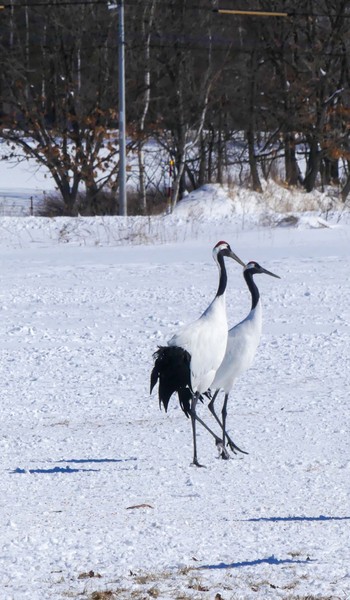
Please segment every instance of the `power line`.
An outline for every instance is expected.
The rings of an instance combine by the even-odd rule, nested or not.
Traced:
[[[73,7],[77,5],[89,6],[102,5],[108,8],[117,8],[117,4],[118,0],[62,0],[58,2],[54,0],[49,0],[46,2],[34,1],[22,1],[14,3],[3,3],[0,5],[0,9],[13,9],[20,8],[43,7],[52,7],[56,8],[63,7]],[[190,6],[185,6],[180,10],[200,10],[211,11],[213,7],[209,6],[205,7],[202,5],[192,5]],[[158,6],[164,6],[176,8],[176,4],[166,1],[158,2]],[[140,3],[136,0],[128,0],[128,5],[132,5],[136,6]]]
[[[99,5],[103,5],[107,6],[112,4],[112,2],[105,0],[74,0],[74,3],[70,0],[63,0],[58,3],[53,1],[45,2],[22,2],[13,4],[4,4],[0,5],[0,9],[13,9],[20,8],[43,7],[53,7],[58,8],[62,6],[66,7],[67,6],[72,7],[76,5],[83,5],[88,6]]]
[[[201,4],[194,4],[182,6],[181,10],[189,11],[198,10],[216,14],[229,14],[240,17],[261,16],[270,16],[296,18],[303,17],[307,18],[311,17],[320,18],[335,18],[340,15],[337,13],[330,14],[317,12],[303,11],[275,11],[230,9],[214,7],[211,1],[206,7]],[[47,2],[31,0],[27,1],[19,0],[21,1],[14,3],[4,3],[0,4],[0,10],[8,9],[29,8],[46,8],[48,7],[53,8],[81,6],[104,6],[108,8],[117,8],[117,4],[118,0],[60,0],[59,2],[55,0],[48,0]],[[161,0],[156,4],[160,7],[176,8],[176,3],[166,0]],[[128,6],[139,6],[138,0],[128,0]],[[341,18],[350,18],[350,13],[345,13],[341,14]]]

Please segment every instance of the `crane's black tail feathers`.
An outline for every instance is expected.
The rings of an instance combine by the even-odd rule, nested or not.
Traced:
[[[190,374],[190,354],[185,350],[179,347],[173,346],[161,346],[153,355],[155,361],[153,369],[151,373],[150,388],[150,394],[159,379],[158,395],[160,408],[163,404],[165,411],[167,411],[170,398],[174,392],[177,392],[181,408],[188,418],[190,414],[190,404],[192,397]]]

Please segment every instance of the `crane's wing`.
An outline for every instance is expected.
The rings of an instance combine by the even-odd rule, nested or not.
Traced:
[[[228,332],[225,309],[221,312],[207,310],[200,319],[184,327],[168,341],[169,346],[176,346],[185,349],[191,356],[190,366],[191,376],[191,386],[193,391],[205,392],[210,386],[215,376],[216,371],[221,363],[225,353]]]

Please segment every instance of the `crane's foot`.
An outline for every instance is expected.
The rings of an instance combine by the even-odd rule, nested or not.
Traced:
[[[230,456],[226,448],[221,440],[216,441],[216,443],[219,454],[219,458],[222,458],[223,460],[227,460],[231,457]]]
[[[191,462],[191,466],[195,466],[201,468],[206,468],[206,466],[199,463],[197,459],[194,459],[192,463]]]
[[[241,449],[235,444],[234,444],[230,438],[227,438],[228,441],[227,442],[230,449],[234,454],[240,453],[248,455],[248,452],[244,451]]]

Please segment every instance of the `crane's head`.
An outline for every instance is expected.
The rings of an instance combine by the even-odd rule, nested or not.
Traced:
[[[280,278],[281,277],[265,269],[258,263],[254,261],[250,261],[245,265],[244,272],[248,272],[252,275],[264,273],[274,277],[276,278]]]
[[[245,267],[246,266],[244,262],[231,250],[230,246],[227,242],[223,241],[219,241],[215,246],[213,249],[213,256],[215,261],[218,262],[218,257],[220,256],[225,257],[229,257],[233,259],[238,262],[241,266]]]

